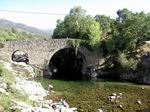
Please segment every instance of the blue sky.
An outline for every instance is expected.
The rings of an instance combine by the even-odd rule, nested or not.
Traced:
[[[119,9],[127,8],[132,11],[137,12],[143,11],[147,13],[150,12],[150,0],[0,0],[0,10],[6,10],[23,11],[36,12],[51,13],[55,13],[68,14],[70,9],[74,7],[79,5],[83,8],[87,10],[87,14],[89,14],[93,16],[97,14],[104,14],[113,18],[117,17],[116,12]],[[35,27],[42,29],[46,29],[55,28],[57,19],[62,19],[65,17],[62,15],[46,15],[28,14],[14,13],[10,12],[6,12],[0,11],[0,18],[4,18],[15,22],[22,23]]]

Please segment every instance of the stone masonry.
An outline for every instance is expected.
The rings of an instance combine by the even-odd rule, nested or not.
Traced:
[[[68,44],[68,39],[50,39],[48,40],[39,40],[21,41],[4,41],[6,42],[1,41],[0,44],[0,58],[6,60],[11,61],[11,57],[14,51],[15,52],[16,50],[20,50],[28,54],[29,58],[29,62],[31,65],[35,65],[42,68],[49,64],[49,62],[51,58],[55,53],[61,49],[65,48],[69,48],[70,46]],[[90,51],[85,48],[81,48],[80,51],[85,57],[86,61],[86,65],[99,65],[102,61],[101,57],[97,54]]]

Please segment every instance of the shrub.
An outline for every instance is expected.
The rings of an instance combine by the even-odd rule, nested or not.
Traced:
[[[134,70],[137,68],[138,61],[132,58],[128,58],[126,54],[124,53],[119,53],[118,60],[118,61],[121,65],[121,66],[125,71]]]

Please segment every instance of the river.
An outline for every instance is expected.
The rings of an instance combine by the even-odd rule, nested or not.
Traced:
[[[48,85],[50,84],[54,86],[54,91],[56,92],[51,95],[48,97],[54,100],[58,100],[58,101],[62,98],[66,100],[72,108],[73,107],[77,107],[79,112],[94,112],[98,109],[102,109],[104,110],[118,112],[122,111],[122,109],[126,112],[134,112],[138,110],[148,109],[150,106],[150,86],[146,85],[145,86],[141,85],[138,85],[131,83],[111,81],[104,80],[94,81],[70,81],[56,80],[52,80],[44,78],[43,78],[36,80],[39,81],[47,90]],[[122,98],[119,102],[115,103],[108,101],[107,97],[113,93],[117,93],[115,94],[121,93],[123,94]],[[142,104],[141,105],[137,104],[137,99],[141,100]],[[119,105],[122,105],[123,107],[124,108],[120,108]]]

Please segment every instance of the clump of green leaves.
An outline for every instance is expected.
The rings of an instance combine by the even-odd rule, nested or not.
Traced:
[[[82,46],[83,40],[77,39],[73,40],[71,40],[69,41],[68,39],[69,44],[71,44],[71,45],[75,50],[76,55],[78,51],[81,46]]]
[[[124,53],[120,53],[118,58],[118,62],[121,64],[122,68],[126,71],[131,70],[135,70],[137,67],[138,61],[132,58],[128,58],[126,54]]]

